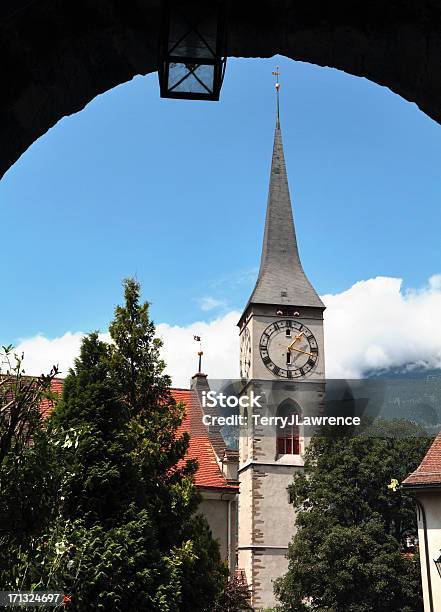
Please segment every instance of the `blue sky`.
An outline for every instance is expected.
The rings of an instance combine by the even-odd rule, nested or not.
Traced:
[[[441,187],[439,161],[441,157],[441,127],[409,103],[377,84],[339,72],[281,58],[266,60],[229,60],[220,103],[188,102],[159,99],[157,76],[139,77],[93,100],[82,112],[62,120],[31,147],[0,181],[1,236],[3,257],[0,314],[0,342],[4,344],[41,333],[50,339],[70,331],[105,330],[121,294],[121,278],[134,274],[142,282],[144,297],[152,302],[153,319],[173,325],[185,325],[243,307],[252,288],[259,262],[274,128],[274,82],[271,73],[277,63],[281,68],[281,110],[283,137],[298,237],[305,270],[320,294],[340,293],[358,281],[380,275],[403,278],[405,287],[422,287],[431,275],[441,272]]]

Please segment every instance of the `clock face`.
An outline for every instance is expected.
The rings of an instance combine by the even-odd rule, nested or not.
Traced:
[[[298,321],[288,319],[275,321],[265,329],[261,337],[259,346],[261,358],[268,369],[278,377],[290,379],[304,376],[314,368],[318,359],[318,343],[310,330]]]
[[[248,378],[249,376],[251,361],[251,341],[249,329],[246,327],[241,336],[240,361],[240,374],[241,378]]]

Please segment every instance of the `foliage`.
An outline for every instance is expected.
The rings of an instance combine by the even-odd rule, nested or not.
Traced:
[[[393,480],[400,482],[417,467],[431,442],[415,424],[376,422],[370,432],[377,432],[375,437],[364,435],[334,437],[330,435],[313,438],[305,456],[305,472],[296,474],[290,492],[296,515],[297,530],[289,549],[289,568],[287,574],[276,582],[276,594],[280,602],[278,609],[285,612],[296,611],[368,612],[372,610],[414,612],[422,609],[422,601],[418,557],[408,558],[403,553],[406,547],[406,537],[417,534],[414,502]],[[403,436],[395,437],[398,430]]]
[[[224,588],[217,598],[212,612],[245,612],[252,611],[250,604],[250,591],[246,584],[245,584],[236,577],[233,577],[226,583]]]
[[[39,431],[41,423],[40,404],[44,398],[51,399],[51,382],[58,372],[56,366],[51,370],[50,374],[39,377],[26,377],[23,367],[23,355],[19,355],[13,352],[13,346],[3,346],[0,355],[0,465],[6,462],[9,456],[21,453],[29,444],[35,434]]]
[[[3,575],[3,584],[12,584],[17,577],[23,586],[42,589],[62,589],[72,597],[71,611],[101,610],[198,611],[212,610],[216,596],[223,589],[228,573],[221,561],[217,543],[213,541],[206,520],[196,514],[200,499],[194,484],[195,462],[185,459],[189,441],[188,434],[177,435],[184,409],[171,395],[169,377],[164,374],[164,364],[160,357],[161,342],[155,338],[155,328],[148,316],[148,304],[140,304],[140,287],[134,280],[126,280],[125,285],[125,304],[117,307],[110,329],[111,343],[103,342],[95,332],[83,339],[80,356],[64,382],[62,398],[41,430],[48,453],[47,469],[53,482],[50,510],[45,521],[37,521],[38,529],[22,548]],[[34,452],[40,453],[40,446],[35,446]]]
[[[33,550],[33,541],[50,522],[53,514],[53,500],[56,495],[57,481],[55,474],[57,470],[52,451],[46,435],[40,410],[42,400],[52,401],[51,382],[58,372],[54,367],[48,375],[38,378],[26,376],[23,367],[23,355],[17,355],[10,346],[3,347],[0,356],[0,551],[0,582],[4,587],[17,588],[27,576],[26,569]]]

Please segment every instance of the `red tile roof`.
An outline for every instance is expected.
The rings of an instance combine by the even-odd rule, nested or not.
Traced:
[[[238,492],[238,486],[229,484],[222,472],[217,461],[215,452],[211,443],[207,429],[202,421],[203,414],[195,391],[184,389],[172,389],[172,395],[177,402],[184,402],[186,409],[185,417],[176,434],[181,435],[186,430],[190,435],[189,450],[186,458],[197,460],[199,466],[195,476],[196,487],[211,489],[224,489],[230,492]],[[63,379],[53,379],[52,384],[52,391],[61,396],[63,383]],[[53,402],[49,400],[44,400],[41,405],[42,414],[45,418],[53,407]]]
[[[40,405],[40,412],[44,418],[49,414],[52,409],[54,405],[53,401],[48,399],[44,399]],[[55,394],[61,397],[63,384],[63,379],[58,378],[54,378],[51,382],[51,391]]]
[[[209,488],[224,489],[234,492],[238,492],[238,486],[229,484],[222,473],[216,458],[216,455],[209,437],[207,429],[202,421],[203,413],[195,391],[180,389],[172,389],[172,395],[176,401],[182,401],[186,407],[186,413],[183,422],[178,430],[178,434],[182,434],[186,430],[190,435],[190,440],[188,454],[188,458],[197,459],[199,467],[195,476],[196,486],[203,488]]]
[[[432,445],[429,449],[418,468],[403,481],[404,487],[410,487],[415,486],[419,488],[424,488],[426,485],[429,489],[431,485],[441,486],[441,431],[435,439]]]

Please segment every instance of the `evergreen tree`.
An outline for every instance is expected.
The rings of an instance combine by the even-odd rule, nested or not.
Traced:
[[[125,305],[116,308],[115,318],[110,327],[111,343],[104,343],[95,332],[84,339],[80,355],[65,381],[62,400],[53,413],[48,426],[61,471],[56,505],[57,513],[47,534],[38,541],[35,563],[28,569],[32,583],[40,588],[62,588],[72,596],[71,610],[87,610],[210,611],[217,595],[225,585],[227,570],[221,562],[217,544],[212,540],[206,521],[196,514],[199,497],[194,485],[195,462],[185,460],[189,440],[188,434],[176,435],[182,421],[184,407],[174,401],[170,391],[170,378],[164,374],[164,364],[159,355],[161,343],[155,337],[155,328],[148,316],[148,304],[140,304],[140,287],[134,280],[126,280],[125,285]]]
[[[287,574],[277,581],[275,591],[280,603],[278,609],[284,612],[330,611],[335,612],[415,612],[422,611],[422,600],[418,554],[411,558],[403,554],[408,536],[417,536],[416,519],[413,500],[398,485],[420,463],[431,442],[418,427],[409,423],[377,423],[370,433],[381,433],[381,437],[360,435],[335,437],[331,435],[313,438],[306,452],[304,473],[296,474],[290,492],[296,515],[297,531],[288,551],[289,567]],[[403,437],[395,438],[398,431]]]

